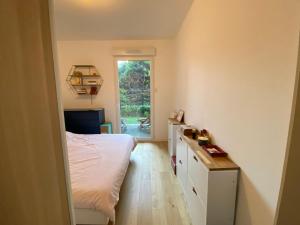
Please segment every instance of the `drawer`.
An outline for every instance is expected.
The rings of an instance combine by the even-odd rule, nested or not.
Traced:
[[[206,225],[206,208],[203,202],[199,197],[197,192],[191,183],[192,182],[188,182],[187,187],[187,196],[188,200],[189,212],[192,222],[192,225]]]
[[[207,168],[202,162],[190,148],[188,148],[188,170],[189,178],[194,187],[198,194],[199,198],[201,198],[205,205],[206,204],[207,204],[207,194],[208,186],[208,172],[209,172]]]

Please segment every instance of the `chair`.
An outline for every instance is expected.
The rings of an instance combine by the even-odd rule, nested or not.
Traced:
[[[121,132],[124,133],[127,129],[126,119],[122,118],[121,119]]]
[[[151,125],[151,121],[149,116],[146,118],[142,118],[138,120],[140,123],[139,127],[142,129],[149,128]]]

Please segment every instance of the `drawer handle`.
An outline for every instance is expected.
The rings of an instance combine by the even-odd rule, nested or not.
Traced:
[[[182,162],[183,161],[179,160],[179,163],[182,164]]]
[[[197,197],[197,192],[193,186],[192,190]]]
[[[196,162],[198,162],[198,160],[196,156],[194,155],[193,157]]]
[[[182,138],[180,137],[179,138],[182,142]]]

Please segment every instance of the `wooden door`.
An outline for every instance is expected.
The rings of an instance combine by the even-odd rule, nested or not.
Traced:
[[[67,225],[71,224],[68,202],[68,198],[64,166],[63,149],[60,128],[56,89],[49,20],[48,0],[0,0],[0,7],[0,94],[1,98],[0,107],[0,175],[1,180],[0,191],[0,224],[11,225]]]

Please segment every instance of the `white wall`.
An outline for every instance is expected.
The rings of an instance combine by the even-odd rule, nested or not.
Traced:
[[[167,140],[167,119],[172,107],[172,94],[173,86],[169,84],[173,77],[173,42],[166,40],[142,40],[140,41],[58,41],[58,57],[64,107],[67,108],[88,108],[103,107],[105,108],[106,120],[113,122],[115,128],[117,115],[116,114],[117,105],[116,98],[116,86],[114,62],[114,58],[112,55],[112,47],[155,47],[157,51],[157,56],[154,57],[154,116],[155,140]],[[90,97],[85,97],[74,94],[65,81],[68,73],[73,64],[91,64],[95,65],[103,77],[104,81],[102,88],[91,104]]]
[[[300,1],[292,0],[254,0],[250,1],[236,0],[195,0],[176,39],[177,59],[176,98],[174,102],[177,108],[183,108],[186,112],[185,116],[187,123],[195,125],[199,128],[206,128],[212,133],[216,143],[225,149],[241,169],[237,210],[237,225],[272,225],[277,202],[286,146],[296,68],[296,62],[300,16]]]

